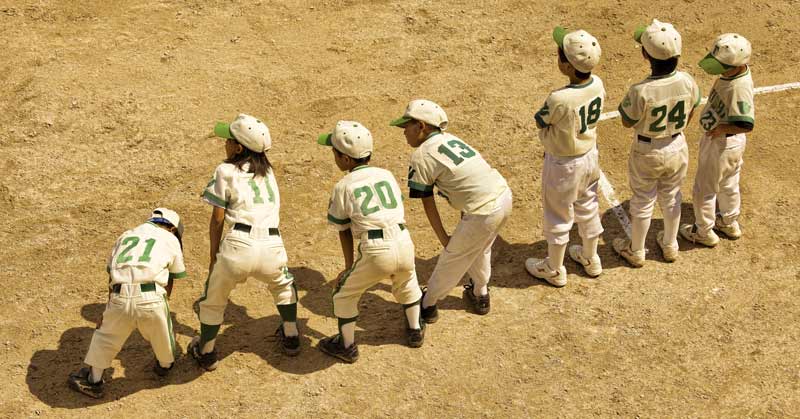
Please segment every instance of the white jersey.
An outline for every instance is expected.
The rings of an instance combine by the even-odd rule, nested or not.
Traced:
[[[550,93],[543,106],[534,116],[539,129],[539,137],[547,153],[560,157],[581,156],[595,147],[597,138],[596,127],[600,117],[605,99],[605,90],[601,79],[593,74],[590,81],[585,84],[571,84]]]
[[[246,224],[256,229],[271,228],[277,228],[279,224],[280,198],[278,188],[272,169],[268,169],[266,177],[256,177],[251,173],[247,172],[248,164],[243,165],[243,170],[238,170],[234,164],[222,163],[216,169],[214,175],[203,193],[202,198],[211,205],[225,209],[225,220],[229,223],[239,223]]]
[[[180,244],[176,236],[172,233],[152,223],[148,222],[122,234],[117,241],[107,264],[111,284],[148,283],[155,282],[163,287],[168,284],[168,279],[178,279],[186,276],[183,256]]]
[[[669,137],[684,131],[689,114],[700,104],[701,96],[700,90],[694,79],[688,73],[676,71],[668,75],[656,76],[651,76],[640,82],[631,86],[618,109],[623,120],[632,125],[637,134],[650,138],[656,138]]]
[[[506,181],[500,173],[489,165],[477,151],[458,138],[448,133],[435,132],[412,153],[409,170],[408,183],[411,198],[431,197],[435,186],[441,196],[446,198],[452,207],[467,214],[484,215],[492,213],[496,208],[496,200],[508,187]]]
[[[345,176],[335,185],[329,206],[327,218],[330,224],[340,231],[352,229],[354,237],[359,237],[364,231],[382,229],[405,223],[402,192],[391,172],[380,168],[364,165],[355,168]]]
[[[745,72],[732,78],[721,77],[714,83],[707,103],[703,110],[699,122],[704,131],[711,131],[721,123],[746,122],[754,124],[754,118],[753,83],[749,66]]]

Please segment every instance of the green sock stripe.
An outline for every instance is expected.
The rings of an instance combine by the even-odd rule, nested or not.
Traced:
[[[169,340],[171,348],[174,358],[177,358],[178,353],[177,348],[175,341],[173,329],[168,301],[167,295],[164,295],[165,308],[169,335]]]
[[[220,325],[209,325],[201,323],[201,331],[200,346],[202,351],[202,346],[211,341],[215,339],[220,329]]]
[[[358,316],[354,316],[356,317],[346,318],[337,318],[338,322],[338,326],[339,334],[342,335],[342,326],[343,326],[349,323],[356,322],[358,318]]]
[[[296,322],[297,318],[297,303],[290,303],[292,304],[276,305],[283,322]]]

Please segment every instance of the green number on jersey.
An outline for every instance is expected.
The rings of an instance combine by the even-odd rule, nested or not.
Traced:
[[[386,209],[394,209],[398,205],[397,200],[388,181],[381,181],[372,186],[365,185],[354,190],[354,195],[357,201],[363,196],[365,198],[360,202],[360,207],[362,215],[366,216],[379,211],[381,206]],[[377,194],[381,205],[370,206],[371,200]]]
[[[441,144],[438,149],[439,152],[447,156],[456,166],[463,162],[464,160],[475,156],[476,152],[466,144],[456,139],[452,139],[445,144]],[[458,156],[453,148],[459,148]]]
[[[713,113],[711,111],[707,111],[700,119],[700,123],[704,130],[708,131],[712,129],[712,127],[716,124],[717,120]]]
[[[587,131],[590,125],[594,124],[599,120],[601,113],[601,109],[602,101],[600,97],[596,97],[588,106],[588,113],[586,106],[580,108],[579,111],[581,126],[579,133],[583,133]]]
[[[140,238],[135,236],[129,236],[122,241],[122,246],[126,246],[116,259],[116,263],[121,264],[129,262],[133,259],[133,256],[129,256],[128,253],[139,244]],[[150,255],[155,244],[156,240],[152,238],[145,240],[146,246],[142,255],[138,258],[138,262],[149,262],[151,259]]]
[[[667,130],[667,124],[661,125],[666,116],[667,118],[667,122],[675,124],[674,129],[680,129],[684,127],[686,121],[685,102],[682,100],[675,104],[675,105],[668,113],[666,105],[654,108],[651,111],[651,116],[658,118],[649,126],[649,131],[654,132],[661,132]]]
[[[264,203],[263,199],[261,195],[261,190],[259,186],[254,179],[249,179],[248,183],[254,193],[253,204],[259,204]],[[268,195],[269,202],[274,202],[274,193],[267,177],[264,177],[264,182]]]

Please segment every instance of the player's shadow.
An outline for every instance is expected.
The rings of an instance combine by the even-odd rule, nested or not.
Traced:
[[[111,402],[142,390],[187,383],[198,377],[201,373],[195,367],[179,359],[169,376],[162,378],[156,376],[152,370],[156,359],[149,344],[136,330],[129,338],[117,357],[125,371],[125,376],[111,380],[104,387],[105,397],[101,399],[93,399],[68,389],[67,378],[70,372],[76,371],[80,368],[92,338],[95,327],[75,327],[67,330],[61,335],[58,348],[54,350],[39,350],[34,353],[29,364],[26,377],[26,382],[31,393],[44,403],[52,407],[74,409]],[[98,303],[82,306],[81,314],[87,321],[96,324],[100,321],[105,305]],[[175,332],[189,336],[193,335],[192,329],[178,322],[173,312],[173,325]],[[106,371],[106,379],[110,377],[110,371]]]

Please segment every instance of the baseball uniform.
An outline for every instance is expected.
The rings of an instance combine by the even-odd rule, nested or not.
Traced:
[[[463,214],[447,245],[441,254],[429,280],[423,307],[433,306],[456,286],[464,274],[468,272],[475,289],[486,289],[491,275],[491,248],[500,230],[510,215],[512,208],[512,193],[502,175],[490,166],[476,150],[457,137],[445,132],[435,131],[412,153],[408,177],[411,198],[422,198],[432,196],[435,190],[448,201],[451,206]]]
[[[118,239],[108,261],[110,296],[99,328],[95,331],[84,363],[96,368],[105,369],[111,367],[111,362],[133,330],[138,330],[144,339],[150,342],[158,362],[163,367],[169,367],[175,360],[176,348],[165,287],[170,279],[178,279],[186,276],[182,251],[178,237],[150,221],[122,234]]]

